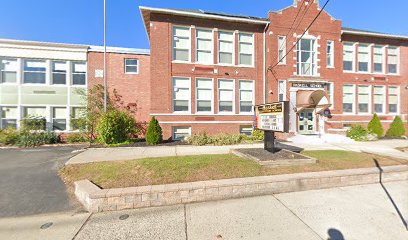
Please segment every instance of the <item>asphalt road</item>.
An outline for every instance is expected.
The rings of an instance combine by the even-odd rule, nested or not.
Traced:
[[[81,210],[80,204],[72,197],[68,194],[66,187],[59,177],[57,172],[71,156],[75,155],[72,151],[80,149],[80,147],[43,147],[45,148],[21,149],[0,149],[0,218],[5,217],[13,217],[56,212]]]

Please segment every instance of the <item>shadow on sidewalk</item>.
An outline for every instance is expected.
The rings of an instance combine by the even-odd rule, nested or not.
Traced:
[[[345,239],[343,235],[339,230],[332,228],[331,227],[328,231],[329,238],[326,240],[345,240]]]
[[[378,161],[375,158],[374,161],[376,166],[380,171],[380,178],[379,180],[380,184],[385,192],[387,196],[391,202],[393,206],[401,220],[406,230],[408,231],[408,227],[407,223],[395,202],[390,194],[382,182],[382,178],[383,170],[380,165]]]

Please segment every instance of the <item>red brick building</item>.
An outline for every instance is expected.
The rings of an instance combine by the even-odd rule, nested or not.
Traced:
[[[250,131],[253,119],[252,105],[283,100],[291,101],[290,132],[299,134],[342,133],[351,125],[356,124],[366,125],[375,113],[379,115],[386,129],[395,116],[399,115],[406,123],[408,111],[408,37],[352,29],[343,27],[341,22],[323,11],[309,30],[304,32],[320,10],[319,1],[295,0],[293,5],[276,12],[269,12],[267,18],[263,18],[216,13],[199,10],[181,10],[140,7],[141,12],[151,46],[150,64],[150,116],[156,116],[163,127],[165,138],[179,138],[192,133],[206,132],[212,134],[220,132],[235,133],[246,133]]]

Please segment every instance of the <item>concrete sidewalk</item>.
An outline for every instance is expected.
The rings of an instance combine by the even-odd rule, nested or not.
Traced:
[[[211,154],[229,154],[232,149],[243,148],[263,148],[263,143],[259,143],[257,144],[246,144],[227,146],[193,146],[189,145],[171,146],[136,147],[101,148],[90,148],[83,152],[75,156],[68,161],[65,165],[107,161],[130,160],[159,157],[181,156]],[[408,159],[408,154],[395,149],[398,147],[408,147],[408,140],[379,140],[381,141],[369,142],[333,143],[321,143],[317,144],[303,143],[294,143],[286,142],[283,144],[302,148],[306,150],[343,150],[361,152],[365,152],[402,159]]]

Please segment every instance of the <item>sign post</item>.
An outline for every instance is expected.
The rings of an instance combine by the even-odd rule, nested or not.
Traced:
[[[278,102],[267,104],[259,105],[255,106],[254,113],[255,113],[254,122],[254,129],[264,130],[264,149],[272,153],[276,153],[275,142],[275,132],[289,132],[289,101],[284,101],[282,102]]]

